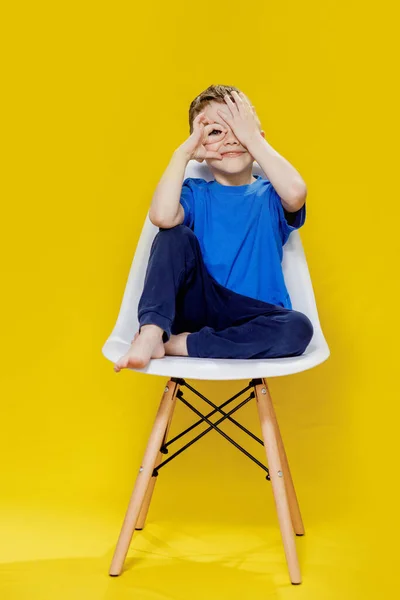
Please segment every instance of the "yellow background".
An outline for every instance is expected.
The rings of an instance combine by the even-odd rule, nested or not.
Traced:
[[[398,507],[398,278],[399,236],[397,96],[397,25],[388,2],[366,5],[362,2],[232,2],[192,3],[174,1],[167,3],[20,3],[3,14],[2,204],[2,303],[1,566],[1,599],[176,599],[297,598],[302,599],[387,597],[397,589]],[[304,584],[290,586],[269,482],[258,468],[215,433],[205,437],[160,473],[146,529],[134,536],[124,575],[110,579],[108,569],[133,485],[166,380],[126,371],[117,375],[100,351],[115,323],[136,244],[154,190],[174,150],[188,135],[187,113],[191,99],[213,82],[237,86],[250,97],[259,115],[268,141],[300,171],[308,186],[307,222],[301,232],[324,333],[331,350],[330,360],[310,371],[269,381],[306,526],[306,537],[296,538]],[[190,382],[213,400],[227,399],[243,382]],[[191,423],[194,417],[179,403],[171,433]],[[243,408],[241,421],[259,434],[255,404]],[[225,428],[263,461],[263,451],[225,424]]]

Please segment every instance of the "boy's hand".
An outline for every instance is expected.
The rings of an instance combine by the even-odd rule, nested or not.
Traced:
[[[209,118],[205,116],[204,112],[200,112],[193,121],[193,132],[185,142],[180,147],[181,150],[185,152],[189,160],[194,159],[199,162],[203,162],[205,158],[216,158],[222,160],[222,156],[218,151],[223,141],[227,128],[212,122]],[[213,146],[219,142],[214,151],[211,151],[206,148],[205,144],[210,143],[209,135],[214,129],[218,132],[212,136]]]
[[[232,91],[232,95],[235,101],[234,103],[226,94],[224,99],[230,110],[232,116],[227,116],[223,111],[217,110],[218,114],[223,120],[230,127],[240,143],[248,149],[252,141],[261,135],[261,124],[253,106],[250,103],[246,96],[241,91],[239,95],[236,91]]]

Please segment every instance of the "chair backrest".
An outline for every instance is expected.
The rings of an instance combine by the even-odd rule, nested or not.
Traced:
[[[137,308],[143,287],[146,270],[152,242],[159,228],[152,224],[147,214],[133,259],[120,309],[119,315],[111,337],[129,343],[138,329]],[[292,302],[292,308],[306,314],[313,324],[315,332],[321,330],[313,289],[305,255],[302,245],[299,231],[292,231],[283,249],[282,267],[286,286]],[[200,163],[192,159],[187,165],[184,178],[191,177],[201,178],[207,181],[214,179],[206,162]],[[267,179],[265,174],[257,162],[253,162],[253,174],[257,174]]]

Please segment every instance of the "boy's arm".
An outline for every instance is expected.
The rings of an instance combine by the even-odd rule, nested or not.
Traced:
[[[149,211],[149,217],[152,223],[159,227],[167,229],[182,223],[184,219],[184,210],[180,202],[182,187],[186,168],[189,161],[188,154],[178,147],[173,154],[169,164],[161,178],[154,193]]]
[[[307,194],[306,184],[297,171],[286,159],[273,149],[271,145],[260,135],[254,138],[248,148],[250,153],[260,166],[264,172],[281,199],[282,207],[289,212],[296,212],[304,205]]]

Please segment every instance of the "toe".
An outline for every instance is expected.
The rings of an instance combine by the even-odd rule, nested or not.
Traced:
[[[115,369],[119,371],[122,369],[127,367],[128,363],[128,357],[125,355],[118,360],[115,365]]]

